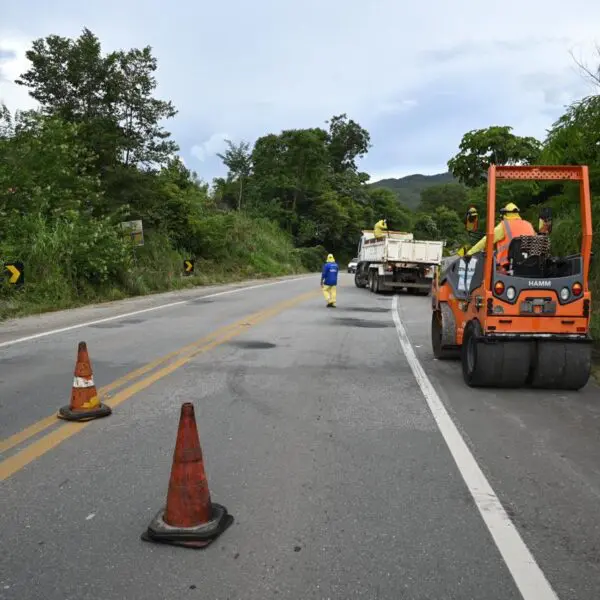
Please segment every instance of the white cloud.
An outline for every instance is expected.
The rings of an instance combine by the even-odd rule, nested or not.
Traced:
[[[190,153],[201,162],[205,161],[210,157],[222,152],[226,147],[225,140],[230,138],[227,133],[214,133],[206,140],[200,144],[192,146]]]
[[[27,109],[34,108],[38,103],[30,97],[26,88],[15,84],[14,81],[16,79],[28,69],[29,62],[25,56],[25,53],[29,47],[30,41],[28,37],[4,34],[0,30],[0,103],[4,103],[13,113],[16,109]]]
[[[376,103],[373,107],[374,114],[382,115],[391,114],[395,114],[409,110],[417,106],[418,102],[413,99],[407,99],[398,101],[392,100],[382,100]]]
[[[568,52],[572,49],[579,58],[589,56],[598,37],[600,3],[589,0],[570,0],[567,12],[563,0],[510,0],[482,7],[481,0],[435,0],[411,5],[393,0],[366,3],[358,0],[289,0],[285,2],[229,0],[213,3],[181,0],[176,11],[165,15],[163,1],[146,0],[142,14],[134,4],[108,0],[100,4],[55,0],[50,14],[40,0],[30,0],[27,5],[14,2],[3,8],[2,27],[19,27],[9,38],[20,50],[11,67],[13,76],[24,70],[23,50],[32,38],[54,33],[75,37],[85,24],[100,37],[104,50],[150,44],[160,64],[157,75],[160,96],[172,99],[180,113],[169,125],[186,156],[198,158],[207,170],[217,169],[208,158],[223,148],[221,131],[228,131],[234,140],[249,139],[284,128],[324,126],[324,120],[343,111],[369,129],[377,148],[403,148],[402,157],[410,156],[412,147],[421,146],[412,163],[400,163],[396,152],[372,151],[365,162],[373,172],[442,166],[459,143],[460,131],[492,124],[513,124],[517,133],[541,135],[568,102],[582,94],[583,83]],[[29,100],[25,91],[0,83],[0,96],[5,95],[13,105]],[[0,48],[6,45],[0,30]],[[223,39],[223,23],[228,35]]]

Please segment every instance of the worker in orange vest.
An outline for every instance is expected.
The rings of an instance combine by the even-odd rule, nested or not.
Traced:
[[[500,269],[505,270],[508,263],[508,250],[511,240],[517,237],[536,235],[535,229],[531,223],[521,218],[519,208],[511,202],[499,211],[503,218],[494,230],[494,242],[496,250],[496,263]],[[480,240],[466,253],[469,257],[478,252],[485,250],[486,244],[486,235]]]

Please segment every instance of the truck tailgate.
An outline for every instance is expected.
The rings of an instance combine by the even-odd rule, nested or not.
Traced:
[[[441,262],[443,251],[443,242],[435,241],[394,241],[389,243],[387,260],[391,261],[395,261],[407,263],[415,263],[438,264]]]

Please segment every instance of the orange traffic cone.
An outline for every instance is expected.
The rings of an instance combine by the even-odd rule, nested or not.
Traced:
[[[72,421],[86,421],[110,415],[112,411],[111,408],[101,403],[93,380],[93,376],[91,364],[88,354],[87,347],[85,342],[80,342],[78,346],[78,350],[71,396],[70,405],[64,406],[60,408],[57,416],[62,419]]]
[[[204,467],[202,452],[192,403],[184,403],[181,408],[181,413],[168,490],[166,507],[157,514],[141,537],[145,541],[149,541],[194,548],[205,548],[224,532],[235,521],[225,507],[216,503],[212,503]]]

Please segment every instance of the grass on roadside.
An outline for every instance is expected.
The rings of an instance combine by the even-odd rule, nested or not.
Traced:
[[[268,278],[307,272],[323,259],[321,249],[295,249],[287,235],[272,224],[237,215],[233,218],[217,215],[212,221],[208,219],[200,233],[199,247],[205,258],[197,258],[188,253],[175,250],[167,237],[155,232],[147,232],[144,246],[131,249],[123,248],[122,242],[109,231],[99,231],[95,237],[68,224],[48,225],[41,221],[30,223],[30,230],[26,231],[18,248],[5,243],[0,252],[4,260],[20,260],[25,265],[25,285],[20,289],[5,283],[0,290],[0,319],[29,315],[178,289],[241,281],[254,278]],[[194,274],[185,277],[183,263],[185,259],[194,259]]]

